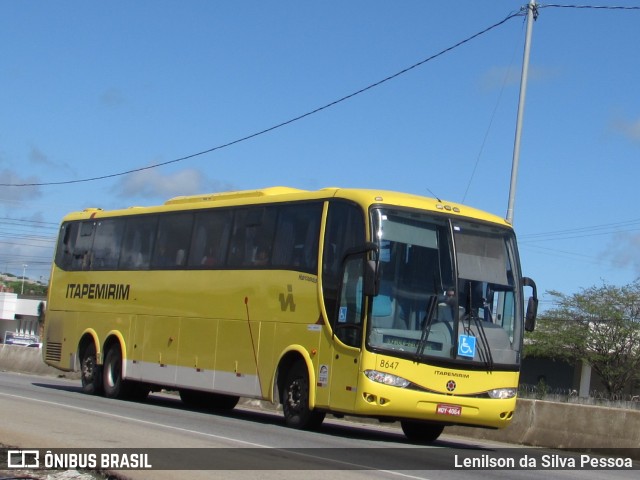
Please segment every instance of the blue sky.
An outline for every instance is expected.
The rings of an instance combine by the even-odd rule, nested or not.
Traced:
[[[321,107],[421,61],[497,23],[526,4],[526,0],[434,2],[420,1],[180,1],[92,2],[73,0],[50,2],[26,0],[0,3],[0,184],[63,182],[113,174],[177,159],[231,142]],[[27,277],[47,279],[57,225],[65,213],[87,207],[113,208],[160,203],[175,195],[286,185],[309,190],[332,186],[388,189],[444,198],[506,216],[525,29],[525,17],[518,17],[431,61],[333,107],[248,141],[163,167],[98,181],[26,187],[0,186],[0,270],[21,274],[25,263]],[[625,285],[640,275],[640,213],[636,209],[640,161],[640,11],[541,7],[534,28],[514,222],[519,237],[523,271],[537,281],[540,291],[559,290],[569,294],[602,282]],[[595,0],[591,5],[640,6],[640,1]]]

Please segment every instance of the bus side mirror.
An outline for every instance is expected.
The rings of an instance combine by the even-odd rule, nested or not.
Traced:
[[[377,296],[379,291],[379,285],[377,271],[377,262],[373,260],[367,260],[365,263],[365,268],[363,282],[363,291],[366,296]]]
[[[348,258],[354,256],[371,253],[375,260],[365,260],[364,264],[363,281],[363,293],[367,296],[374,296],[378,295],[379,288],[378,271],[379,259],[378,261],[379,249],[378,245],[372,242],[366,242],[365,244],[348,249],[344,254],[342,264],[344,265]]]
[[[537,298],[530,297],[528,301],[527,309],[525,319],[525,329],[528,333],[534,331],[537,314],[538,302]]]
[[[527,287],[531,287],[533,291],[533,295],[528,299],[528,302],[525,317],[525,329],[528,333],[534,331],[537,314],[538,305],[537,288],[536,284],[531,278],[527,277],[523,277],[523,286]]]

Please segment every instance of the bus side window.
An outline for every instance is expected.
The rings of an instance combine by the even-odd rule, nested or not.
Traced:
[[[265,267],[270,265],[277,211],[275,207],[254,207],[237,211],[231,243],[228,262],[229,267]]]
[[[285,209],[280,215],[274,244],[272,261],[274,266],[289,266],[293,264],[293,256],[295,240],[295,219],[290,217]]]
[[[163,215],[159,217],[158,229],[154,252],[151,264],[151,268],[168,268],[185,267],[188,251],[190,244],[193,215],[190,213],[176,213],[178,214]]]
[[[295,262],[300,265],[306,270],[314,273],[317,271],[318,261],[318,252],[321,215],[321,209],[319,209],[317,217],[315,216],[308,220],[307,226],[303,233],[304,233],[304,240],[300,243],[296,242]]]
[[[290,269],[316,273],[318,254],[318,241],[322,204],[318,203],[279,206],[278,224],[276,230],[272,258],[272,265],[276,268],[281,267]]]
[[[92,250],[95,228],[95,223],[91,221],[80,222],[80,227],[73,251],[71,270],[88,270],[91,268],[92,258]]]
[[[237,267],[242,265],[246,256],[245,248],[246,248],[246,224],[247,209],[242,209],[235,212],[235,216],[233,226],[230,242],[228,256],[226,263],[227,267]]]
[[[233,219],[233,212],[229,210],[215,209],[217,210],[198,212],[195,217],[195,223],[194,232],[189,254],[188,266],[194,268],[219,268],[224,266]]]
[[[152,250],[156,232],[157,220],[157,216],[153,215],[148,216],[132,217],[127,219],[126,224],[124,238],[120,255],[120,260],[119,265],[121,270],[137,270],[148,269]]]
[[[62,270],[69,270],[72,268],[73,254],[78,233],[79,222],[65,223],[61,228],[61,232],[56,252],[56,263]]]
[[[121,243],[124,226],[124,219],[106,219],[98,222],[92,251],[92,263],[91,268],[94,270],[116,270],[120,253]]]
[[[208,253],[210,249],[207,240],[207,230],[196,218],[196,223],[191,244],[190,253],[188,264],[191,267],[197,267],[202,265],[206,265],[206,253]],[[199,262],[198,259],[202,259]]]

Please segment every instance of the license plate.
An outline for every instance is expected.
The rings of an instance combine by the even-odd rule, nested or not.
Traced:
[[[461,414],[462,407],[456,405],[438,404],[437,407],[436,413],[439,414],[443,415],[460,416]]]

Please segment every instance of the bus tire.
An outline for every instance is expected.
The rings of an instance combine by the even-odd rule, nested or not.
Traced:
[[[93,395],[100,395],[103,391],[102,371],[101,366],[97,364],[96,348],[94,344],[90,343],[84,350],[81,355],[81,369],[80,369],[82,389],[83,393]]]
[[[119,345],[113,345],[108,349],[103,366],[103,388],[105,396],[109,398],[124,399],[131,399],[135,396],[133,393],[136,386],[131,382],[125,381],[122,377],[122,357]]]
[[[422,444],[433,443],[440,435],[444,429],[444,425],[435,424],[408,420],[404,420],[400,422],[404,434],[410,441]]]
[[[289,371],[281,394],[281,401],[286,425],[289,427],[304,430],[313,430],[319,428],[323,421],[325,416],[325,412],[309,409],[309,394],[310,388],[308,374],[305,364],[297,361]]]

